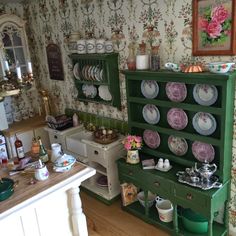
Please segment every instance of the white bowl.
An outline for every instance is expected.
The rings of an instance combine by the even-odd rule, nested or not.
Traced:
[[[210,72],[215,73],[219,73],[219,74],[223,73],[227,73],[235,63],[227,62],[213,62],[208,64],[209,70]]]
[[[148,192],[147,207],[149,207],[150,208],[153,204],[155,200],[156,196],[156,195],[149,191]],[[145,200],[144,191],[142,191],[137,194],[137,198],[141,205],[145,207]]]

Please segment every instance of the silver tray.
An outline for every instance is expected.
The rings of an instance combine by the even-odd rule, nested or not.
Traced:
[[[203,190],[208,190],[214,188],[218,188],[222,187],[222,183],[218,182],[218,177],[217,177],[213,175],[208,182],[202,182],[200,178],[199,181],[195,182],[191,181],[190,177],[187,173],[183,171],[178,171],[176,175],[178,176],[178,181],[182,183],[185,183],[189,185],[194,187],[201,188]]]

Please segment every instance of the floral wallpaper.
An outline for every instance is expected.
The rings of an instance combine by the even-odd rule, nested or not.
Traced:
[[[168,62],[187,64],[198,62],[204,64],[211,61],[236,61],[236,56],[205,56],[192,57],[192,0],[40,0],[33,1],[21,7],[15,4],[0,5],[0,12],[12,12],[25,18],[29,25],[28,34],[31,51],[34,72],[38,88],[42,88],[47,89],[50,94],[51,102],[55,108],[55,113],[62,113],[66,107],[117,119],[123,120],[127,120],[127,111],[125,89],[125,80],[123,75],[120,75],[120,87],[122,108],[121,111],[113,107],[94,103],[85,104],[76,100],[77,92],[74,85],[72,71],[72,65],[69,57],[68,42],[69,36],[74,32],[79,32],[81,38],[85,38],[90,37],[111,39],[115,49],[120,55],[119,63],[120,69],[127,68],[126,61],[129,51],[128,49],[131,44],[136,50],[139,43],[143,41],[148,44],[147,51],[153,46],[159,47],[159,53],[161,61],[161,69],[167,61]],[[64,81],[60,81],[50,80],[49,75],[46,56],[46,46],[52,42],[58,44],[61,50],[64,69]],[[232,180],[230,212],[230,228],[232,235],[236,235],[236,121],[234,121],[233,155],[232,170]]]

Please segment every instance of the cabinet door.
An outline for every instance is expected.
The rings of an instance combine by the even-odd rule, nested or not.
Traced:
[[[49,135],[47,131],[45,130],[45,126],[40,127],[36,128],[34,130],[34,135],[36,139],[39,135],[40,136],[43,144],[46,149],[50,149],[51,148],[50,145]]]

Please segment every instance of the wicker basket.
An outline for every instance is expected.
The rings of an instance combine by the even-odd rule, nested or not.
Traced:
[[[56,121],[57,122],[47,121],[47,124],[49,127],[50,128],[61,131],[62,130],[64,130],[73,126],[73,122],[72,117],[69,117],[65,118],[64,119],[65,115],[62,115],[55,117]],[[62,118],[63,117],[63,120]]]

